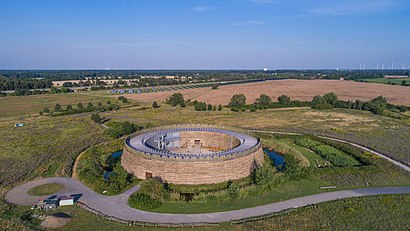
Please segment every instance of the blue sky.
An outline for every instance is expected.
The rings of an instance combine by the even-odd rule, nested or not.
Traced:
[[[0,69],[102,69],[107,68],[118,69],[257,69],[268,67],[272,69],[337,68],[359,68],[360,64],[365,65],[367,69],[379,67],[387,68],[393,64],[397,68],[410,65],[410,0],[246,0],[133,0],[0,0]]]

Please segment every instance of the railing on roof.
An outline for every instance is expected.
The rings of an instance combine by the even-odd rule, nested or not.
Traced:
[[[164,126],[141,130],[127,138],[125,148],[130,152],[136,154],[142,154],[149,158],[166,160],[185,161],[216,161],[236,158],[241,156],[245,156],[255,152],[262,147],[258,136],[255,143],[255,144],[248,148],[244,148],[242,145],[245,141],[243,136],[240,145],[231,149],[213,153],[202,154],[180,153],[175,153],[151,148],[145,145],[145,140],[154,135],[166,132],[181,131],[200,131],[219,132],[232,135],[238,138],[241,134],[239,133],[245,133],[253,137],[253,133],[239,129],[223,126],[219,126],[199,124],[186,124],[182,125],[174,125]],[[145,133],[150,133],[150,134],[141,138],[142,145],[144,146],[144,150],[134,147],[131,143],[131,139]]]

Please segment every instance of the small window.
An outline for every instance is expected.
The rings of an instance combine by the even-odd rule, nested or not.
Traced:
[[[151,179],[152,177],[152,173],[148,172],[146,172],[146,179]]]
[[[194,143],[196,145],[200,145],[201,143],[201,141],[199,140],[195,140]]]

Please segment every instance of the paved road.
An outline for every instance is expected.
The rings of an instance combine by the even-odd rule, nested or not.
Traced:
[[[109,216],[112,216],[126,220],[135,220],[144,222],[165,223],[181,223],[204,222],[220,222],[267,214],[273,212],[278,212],[284,209],[295,208],[318,203],[345,198],[373,195],[390,194],[410,194],[410,186],[394,187],[365,188],[330,192],[312,195],[256,207],[223,212],[200,214],[167,214],[147,212],[131,208],[127,204],[128,197],[133,193],[139,189],[139,186],[135,186],[129,190],[117,196],[106,196],[98,194],[94,192],[82,183],[76,179],[68,177],[55,177],[51,178],[45,178],[28,182],[13,189],[8,192],[5,197],[9,202],[21,205],[33,205],[42,197],[36,197],[27,195],[27,191],[31,188],[48,183],[61,183],[65,188],[56,194],[60,195],[83,194],[79,201],[86,204],[90,207],[99,211]]]
[[[338,191],[324,193],[307,196],[261,206],[224,212],[200,214],[167,214],[147,212],[128,207],[127,201],[130,195],[138,190],[140,186],[135,186],[122,194],[115,196],[106,196],[98,194],[94,192],[78,180],[70,177],[54,177],[52,178],[45,178],[28,182],[11,190],[6,194],[5,199],[12,203],[20,205],[34,205],[41,197],[28,196],[27,191],[32,188],[43,184],[52,183],[60,183],[65,187],[56,194],[61,195],[82,194],[79,201],[86,204],[90,207],[103,213],[108,216],[112,216],[126,220],[134,220],[143,222],[166,223],[220,222],[267,214],[285,209],[301,207],[312,204],[346,198],[372,195],[391,194],[410,194],[410,186],[370,188],[366,188]],[[357,144],[341,140],[325,137],[321,137],[324,138],[344,142],[371,152],[389,161],[407,171],[410,172],[409,167],[379,153]],[[263,132],[289,134],[284,132],[256,131],[254,132]]]

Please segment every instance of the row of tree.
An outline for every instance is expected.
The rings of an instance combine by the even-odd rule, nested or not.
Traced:
[[[106,111],[117,110],[121,107],[117,104],[112,104],[110,100],[108,100],[106,105],[103,105],[100,101],[96,106],[92,104],[94,103],[89,102],[85,107],[81,102],[77,104],[77,106],[75,109],[72,105],[68,105],[64,108],[59,104],[57,103],[54,107],[54,111],[51,111],[48,107],[44,107],[44,109],[38,113],[41,115],[49,115],[56,116],[74,114],[82,113],[87,112],[99,111],[101,112]]]

